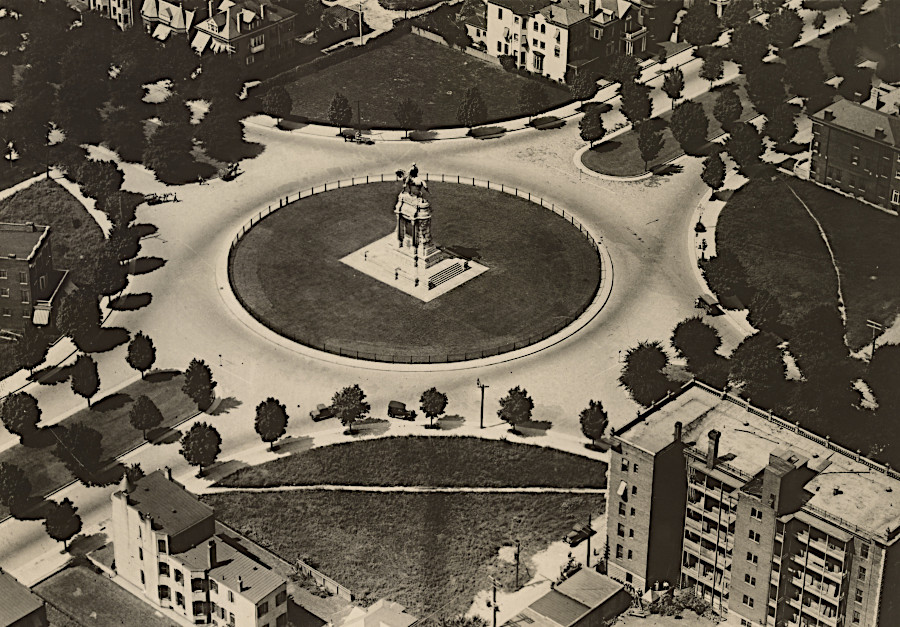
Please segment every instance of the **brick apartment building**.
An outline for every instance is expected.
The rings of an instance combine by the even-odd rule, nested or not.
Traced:
[[[194,624],[203,625],[249,627],[282,627],[287,625],[287,596],[285,579],[254,558],[249,550],[232,538],[216,533],[214,511],[200,501],[162,471],[156,471],[131,484],[124,479],[122,489],[112,495],[112,534],[116,573],[141,591],[150,603],[173,610]]]
[[[900,624],[900,474],[733,397],[693,381],[675,396],[649,410],[615,434],[610,460],[608,518],[609,574],[642,590],[661,582],[691,588],[710,602],[716,611],[750,627],[874,627]]]
[[[212,0],[209,0],[209,17],[197,23],[196,32],[190,44],[200,54],[208,47],[214,52],[225,52],[235,55],[240,62],[247,66],[257,63],[266,63],[277,59],[287,54],[293,46],[296,35],[294,12],[263,0],[223,0],[215,10]]]
[[[813,136],[811,148],[810,178],[818,183],[832,187],[884,208],[896,211],[900,208],[900,116],[883,112],[846,100],[840,100],[811,115]]]
[[[37,226],[32,223],[18,224],[0,223],[0,329],[3,335],[17,335],[26,324],[47,325],[49,321],[53,301],[68,272],[54,269],[49,226]]]

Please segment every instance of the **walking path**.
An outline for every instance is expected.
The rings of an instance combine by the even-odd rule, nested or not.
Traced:
[[[325,484],[313,485],[290,485],[263,487],[233,487],[223,486],[206,488],[200,494],[255,493],[307,491],[410,493],[492,493],[555,494],[606,494],[607,488],[551,487],[534,486],[512,487],[441,486],[377,486],[355,485]]]

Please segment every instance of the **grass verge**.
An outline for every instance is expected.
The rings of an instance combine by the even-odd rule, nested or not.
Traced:
[[[569,530],[576,523],[604,506],[603,496],[572,496],[553,494],[439,494],[294,492],[290,493],[245,493],[206,495],[201,500],[214,507],[219,518],[290,562],[302,558],[352,590],[357,597],[374,601],[385,597],[404,605],[418,618],[435,612],[439,616],[453,616],[467,611],[476,593],[490,585],[487,575],[498,570],[498,548],[521,541],[523,563],[531,573],[530,558]]]
[[[241,469],[221,481],[219,485],[238,486],[312,485],[324,482],[349,485],[499,486],[606,487],[606,464],[570,453],[539,446],[469,437],[391,437],[365,441],[344,443],[310,450],[252,467]]]

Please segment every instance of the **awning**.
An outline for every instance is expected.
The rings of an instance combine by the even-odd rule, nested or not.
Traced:
[[[203,52],[210,40],[211,36],[207,33],[200,31],[198,31],[191,44],[191,47],[199,54]]]
[[[171,32],[171,28],[164,24],[158,24],[156,28],[152,34],[153,37],[158,39],[162,41],[168,37]]]
[[[627,488],[627,485],[625,481],[621,481],[619,486],[617,490],[617,495],[621,497],[622,496],[623,496]]]
[[[33,324],[40,326],[44,326],[48,325],[49,321],[50,309],[35,309],[33,313]]]
[[[233,52],[233,47],[230,45],[219,41],[215,39],[211,39],[210,43],[210,47],[212,51],[216,53],[225,52]]]

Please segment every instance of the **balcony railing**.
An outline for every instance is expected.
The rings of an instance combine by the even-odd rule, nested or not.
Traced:
[[[624,35],[626,41],[635,41],[645,36],[647,32],[647,27],[642,27],[632,32],[626,32]]]

